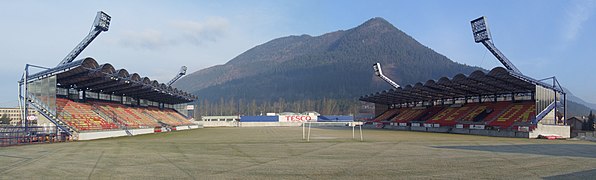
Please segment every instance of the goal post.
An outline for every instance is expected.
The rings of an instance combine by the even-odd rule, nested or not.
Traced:
[[[306,142],[310,142],[311,132],[311,130],[314,126],[314,128],[335,127],[343,127],[347,126],[352,128],[352,139],[356,139],[356,128],[358,128],[359,133],[360,137],[360,141],[363,141],[363,137],[362,128],[363,122],[352,121],[346,122],[321,122],[305,121],[307,122],[302,122],[302,139],[308,141]]]

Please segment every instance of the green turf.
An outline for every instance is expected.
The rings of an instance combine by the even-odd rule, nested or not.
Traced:
[[[172,178],[189,179],[392,179],[417,178],[452,179],[456,178],[473,179],[479,178],[498,179],[581,178],[596,176],[596,143],[580,141],[485,137],[481,136],[364,129],[364,143],[351,139],[351,129],[313,129],[311,142],[306,142],[301,139],[301,127],[256,127],[254,128],[209,128],[193,130],[90,141],[5,147],[0,148],[0,173],[2,179],[57,179],[61,178],[76,179],[120,179],[124,178],[141,179],[168,179]]]

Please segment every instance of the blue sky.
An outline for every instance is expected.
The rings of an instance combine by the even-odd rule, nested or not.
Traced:
[[[485,1],[426,1],[347,1],[343,0],[309,1],[162,1],[155,0],[140,1],[1,1],[0,3],[0,56],[0,95],[0,106],[15,106],[17,102],[17,84],[26,63],[50,67],[55,66],[87,35],[97,10],[103,10],[112,16],[112,23],[109,31],[100,35],[79,57],[91,56],[101,63],[110,63],[117,68],[123,68],[165,83],[176,74],[180,66],[187,65],[190,72],[215,65],[224,63],[250,48],[278,37],[306,34],[317,36],[327,32],[352,28],[373,17],[382,17],[423,44],[457,62],[490,69],[501,64],[480,44],[474,43],[470,28],[469,21],[482,15],[487,16],[494,44],[525,74],[538,79],[554,76],[577,96],[589,102],[596,102],[596,0],[563,0]]]

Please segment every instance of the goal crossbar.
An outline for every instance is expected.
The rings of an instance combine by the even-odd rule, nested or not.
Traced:
[[[302,122],[302,139],[308,141],[306,142],[310,142],[311,128],[313,125],[318,126],[318,125],[322,125],[341,126],[348,126],[352,127],[352,139],[356,139],[356,135],[355,130],[356,130],[356,126],[358,126],[360,138],[360,141],[363,141],[363,137],[362,128],[363,122],[349,121],[351,122],[314,122],[309,121],[305,122]]]

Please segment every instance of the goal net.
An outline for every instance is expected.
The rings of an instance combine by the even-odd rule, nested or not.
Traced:
[[[310,142],[311,138],[316,139],[337,139],[342,137],[346,137],[348,136],[345,130],[349,128],[352,130],[352,139],[355,139],[359,137],[360,141],[363,141],[362,126],[364,122],[357,122],[353,121],[347,122],[314,122],[308,121],[306,122],[302,122],[302,139]],[[325,131],[321,131],[317,129],[339,129],[343,131],[337,131],[332,133],[326,132],[328,133],[322,133]],[[358,131],[358,134],[355,132]]]

